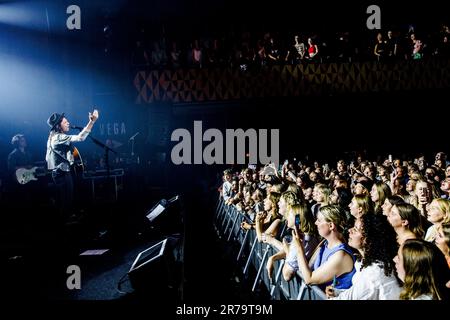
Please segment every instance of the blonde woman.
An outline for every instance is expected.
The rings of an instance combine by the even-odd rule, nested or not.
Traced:
[[[303,241],[303,237],[297,230],[293,229],[293,243],[297,248],[297,260],[302,277],[306,284],[315,284],[320,285],[323,289],[334,281],[336,289],[348,289],[352,285],[351,281],[353,276],[356,271],[354,266],[355,258],[352,251],[346,242],[346,235],[349,227],[347,217],[344,211],[339,207],[335,205],[328,205],[320,208],[315,222],[319,235],[325,239],[324,243],[319,247],[319,251],[314,261],[312,268],[309,266]]]
[[[357,182],[355,183],[353,191],[354,195],[369,195],[372,188],[373,183],[367,178],[358,178]]]
[[[425,236],[425,240],[432,242],[436,239],[438,229],[441,224],[450,222],[450,201],[445,199],[434,199],[429,206],[427,212],[427,220],[433,224],[428,228]]]
[[[281,242],[275,239],[275,235],[276,236],[280,228],[282,223],[286,218],[289,211],[291,211],[293,206],[299,204],[298,199],[294,193],[290,191],[287,191],[282,194],[278,203],[278,214],[280,215],[280,219],[277,219],[271,223],[271,225],[264,232],[258,231],[259,228],[257,228],[257,233],[258,240],[271,245],[280,251],[283,249]]]
[[[406,189],[405,189],[408,194],[403,197],[406,203],[408,203],[418,207],[418,200],[416,195],[416,191],[415,191],[417,183],[417,180],[410,178],[406,184]]]
[[[289,183],[288,187],[286,191],[288,191],[293,192],[296,196],[298,200],[298,201],[302,202],[304,201],[304,197],[302,189],[296,184],[294,183]]]
[[[297,204],[292,206],[290,211],[286,214],[287,226],[292,230],[296,229],[303,234],[303,246],[304,244],[306,258],[309,260],[320,241],[320,238],[317,232],[317,229],[314,224],[314,220],[311,212],[308,208],[306,204]],[[290,281],[299,269],[297,259],[297,253],[298,249],[295,243],[288,241],[286,236],[282,243],[283,249],[269,258],[266,267],[270,278],[272,275],[273,265],[276,260],[282,259],[286,259],[286,262],[283,267],[282,274],[285,281]]]
[[[315,219],[320,208],[320,207],[325,206],[330,204],[330,196],[332,191],[330,187],[324,184],[320,183],[319,183],[314,186],[312,196],[314,201],[316,201],[316,202],[311,208],[314,217]]]
[[[374,213],[374,209],[372,200],[366,195],[355,195],[349,205],[349,207],[351,215],[357,219],[366,214],[369,213],[373,214]]]

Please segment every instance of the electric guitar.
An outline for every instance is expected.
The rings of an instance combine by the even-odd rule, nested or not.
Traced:
[[[17,169],[15,173],[15,177],[18,183],[22,185],[26,184],[32,181],[37,181],[39,177],[45,176],[50,173],[42,167],[33,167],[29,169],[25,168],[21,168]],[[81,155],[76,147],[73,147],[74,164],[71,167],[76,176],[81,176],[84,171],[84,164],[82,160]]]
[[[34,167],[30,169],[24,168],[20,168],[16,170],[15,175],[17,182],[22,185],[29,183],[31,181],[37,181],[39,176],[45,176],[47,173],[45,169],[41,167]]]

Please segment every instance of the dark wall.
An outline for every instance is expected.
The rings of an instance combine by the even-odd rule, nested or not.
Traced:
[[[347,152],[367,150],[374,157],[379,154],[384,156],[390,153],[397,155],[403,154],[416,155],[421,152],[432,153],[442,150],[449,151],[446,141],[447,131],[446,126],[437,124],[435,116],[447,116],[443,106],[430,106],[430,99],[445,99],[446,92],[436,90],[408,93],[360,95],[348,95],[291,99],[267,99],[249,102],[238,102],[231,104],[208,104],[191,106],[185,105],[173,106],[172,127],[170,133],[176,128],[187,128],[193,136],[193,120],[203,120],[203,131],[209,128],[219,128],[224,134],[226,128],[280,129],[280,156],[309,155],[323,159],[333,159],[341,156]],[[169,143],[169,152],[174,143]]]

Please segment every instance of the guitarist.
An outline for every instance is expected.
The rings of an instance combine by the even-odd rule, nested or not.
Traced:
[[[51,171],[53,180],[57,190],[57,204],[61,216],[65,221],[68,218],[76,218],[76,216],[70,216],[73,199],[73,192],[74,188],[73,179],[71,172],[71,167],[74,163],[74,150],[73,143],[85,141],[90,132],[99,115],[97,109],[89,114],[89,122],[78,135],[69,135],[70,124],[64,114],[53,113],[47,121],[50,128],[50,132],[47,143],[47,147],[46,158],[48,170]]]
[[[17,169],[22,168],[30,169],[33,164],[33,156],[28,150],[27,141],[25,135],[21,134],[17,134],[12,137],[11,142],[14,148],[11,153],[9,153],[7,160],[7,166],[8,174],[5,185],[8,196],[7,198],[9,203],[16,207],[18,204],[22,205],[30,202],[32,193],[33,195],[34,193],[31,186],[22,186],[18,184],[15,175]]]
[[[25,136],[22,134],[16,134],[11,138],[11,143],[14,147],[14,149],[8,156],[8,161],[7,161],[9,173],[13,176],[16,170],[20,168],[28,168],[32,167],[33,163],[33,158],[31,154],[27,149],[27,142]]]

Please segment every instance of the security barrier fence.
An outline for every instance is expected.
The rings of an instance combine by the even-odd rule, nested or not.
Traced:
[[[317,286],[312,286],[305,284],[299,271],[289,282],[285,281],[282,275],[282,270],[285,260],[279,260],[275,262],[272,279],[270,279],[266,270],[266,264],[269,257],[277,252],[271,245],[259,242],[254,229],[248,230],[241,229],[241,223],[245,221],[250,222],[248,217],[234,207],[225,204],[222,197],[220,195],[216,205],[216,209],[214,221],[214,226],[218,235],[227,242],[237,242],[239,249],[236,253],[236,259],[241,268],[243,277],[248,277],[250,268],[254,268],[256,275],[253,280],[252,291],[257,290],[258,286],[264,284],[273,300],[322,300],[326,299],[325,293]],[[288,229],[284,226],[276,237],[280,240]]]

